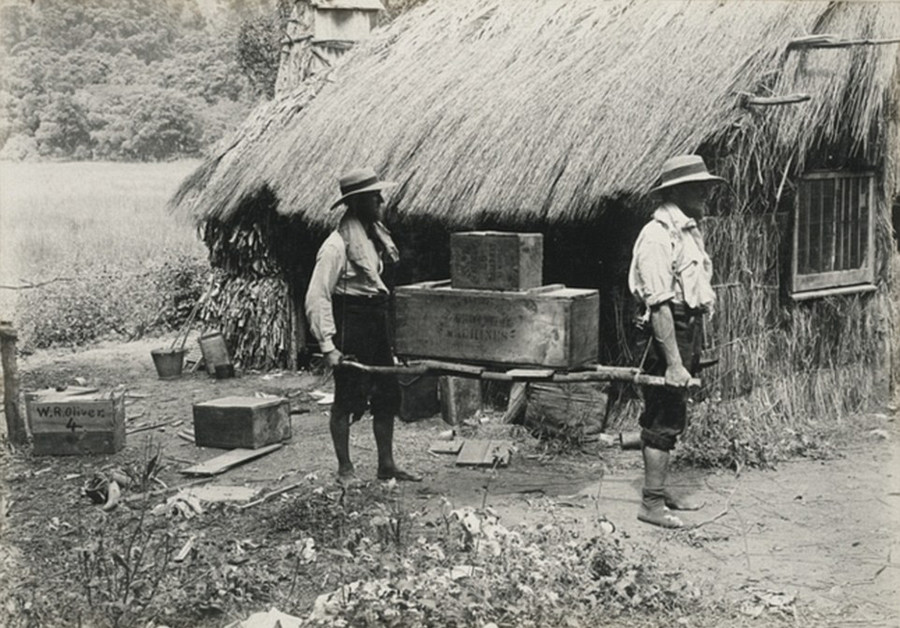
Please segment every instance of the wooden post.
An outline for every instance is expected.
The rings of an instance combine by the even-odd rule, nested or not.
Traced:
[[[23,445],[27,443],[27,431],[24,420],[20,412],[18,400],[19,400],[18,374],[16,360],[16,350],[17,332],[8,321],[0,321],[0,362],[2,362],[4,391],[4,407],[9,441],[15,445]]]

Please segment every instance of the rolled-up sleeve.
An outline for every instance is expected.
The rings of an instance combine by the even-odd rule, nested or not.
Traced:
[[[346,254],[342,242],[335,242],[334,238],[329,238],[322,245],[317,255],[315,267],[308,288],[305,301],[305,309],[312,333],[318,342],[322,352],[326,353],[335,349],[333,339],[336,333],[332,305],[332,295],[340,277],[341,272],[344,266]]]
[[[632,263],[629,275],[630,290],[650,308],[675,298],[675,277],[673,267],[673,254],[671,238],[663,226],[657,223],[649,223],[640,235],[634,247]]]

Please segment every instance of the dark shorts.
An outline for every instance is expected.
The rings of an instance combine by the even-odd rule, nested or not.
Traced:
[[[678,436],[683,433],[688,424],[685,392],[665,387],[651,386],[643,386],[644,408],[639,421],[642,430],[641,438],[644,445],[666,451],[671,450],[675,445]],[[693,376],[698,372],[703,339],[703,320],[702,311],[688,310],[677,304],[672,306],[677,343],[683,364]],[[665,357],[656,339],[650,338],[651,345],[644,364],[644,371],[652,375],[664,376],[667,368]]]
[[[368,365],[381,366],[393,365],[389,297],[347,297],[333,295],[333,313],[336,326],[335,345],[346,357]],[[371,374],[348,368],[334,370],[335,396],[332,411],[336,413],[350,413],[354,421],[360,419],[368,407],[375,417],[397,416],[400,406],[400,388],[395,375]]]

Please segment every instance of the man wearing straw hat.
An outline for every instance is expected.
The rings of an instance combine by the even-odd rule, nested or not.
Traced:
[[[345,482],[354,478],[354,469],[349,452],[350,424],[361,419],[367,408],[371,409],[378,458],[377,477],[384,480],[420,481],[421,477],[399,469],[392,458],[394,420],[399,411],[400,390],[396,375],[374,374],[340,366],[345,355],[370,366],[389,366],[394,364],[391,341],[389,308],[390,290],[385,279],[386,271],[399,260],[398,250],[382,220],[382,191],[395,184],[380,180],[371,167],[350,170],[339,179],[341,198],[331,206],[347,205],[338,227],[320,247],[306,297],[306,311],[312,332],[317,340],[329,366],[334,369],[334,401],[331,408],[330,431],[338,463],[338,479]]]
[[[660,184],[651,191],[660,193],[662,202],[637,238],[629,271],[629,289],[645,307],[652,332],[644,363],[646,373],[665,376],[667,387],[644,387],[644,408],[640,418],[642,448],[645,475],[638,520],[668,528],[679,528],[684,525],[674,510],[697,510],[699,506],[673,493],[666,485],[670,453],[687,424],[685,389],[698,369],[702,344],[703,314],[712,312],[716,296],[711,285],[712,267],[697,222],[705,213],[707,198],[713,185],[724,180],[709,173],[702,158],[696,155],[680,155],[667,160],[663,166]]]

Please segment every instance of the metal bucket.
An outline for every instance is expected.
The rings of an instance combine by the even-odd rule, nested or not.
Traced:
[[[158,375],[159,379],[164,380],[176,379],[180,377],[182,373],[184,358],[186,351],[183,347],[179,349],[156,349],[151,351],[151,355]]]
[[[226,376],[230,369],[232,376],[234,372],[232,363],[228,349],[223,336],[220,332],[214,331],[202,335],[199,340],[200,348],[206,364],[206,368],[209,375],[218,377],[217,368],[221,374]]]

